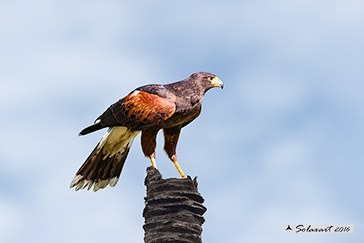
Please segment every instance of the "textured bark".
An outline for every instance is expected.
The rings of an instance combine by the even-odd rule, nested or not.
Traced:
[[[144,243],[163,243],[167,242],[180,243],[202,243],[201,237],[202,229],[201,227],[205,220],[202,216],[205,213],[206,209],[202,204],[204,200],[197,190],[197,182],[196,177],[193,181],[190,177],[183,179],[162,179],[162,176],[158,170],[148,166],[147,171],[147,175],[145,179],[145,184],[147,188],[147,195],[145,198],[145,207],[143,213],[145,219],[145,223],[143,227],[145,232]]]

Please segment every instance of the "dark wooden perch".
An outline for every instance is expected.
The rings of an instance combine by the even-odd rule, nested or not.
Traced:
[[[201,237],[202,229],[201,227],[205,220],[202,216],[205,213],[206,209],[202,204],[204,200],[197,190],[197,182],[196,177],[193,181],[190,177],[183,179],[178,179],[174,178],[168,179],[162,179],[160,172],[152,167],[147,167],[147,175],[145,179],[145,184],[147,188],[147,195],[145,198],[145,207],[143,213],[145,219],[145,223],[143,227],[145,232],[144,242],[147,243],[178,243],[202,243]]]

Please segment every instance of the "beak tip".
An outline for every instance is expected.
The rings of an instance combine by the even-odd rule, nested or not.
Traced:
[[[224,85],[222,81],[217,77],[214,77],[211,81],[212,86],[215,87],[221,87],[219,88],[223,89]]]

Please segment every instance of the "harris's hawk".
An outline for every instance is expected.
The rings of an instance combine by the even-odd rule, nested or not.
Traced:
[[[224,88],[221,80],[213,74],[205,72],[196,72],[189,77],[181,81],[165,85],[160,85],[154,84],[142,86],[132,91],[125,97],[113,104],[100,116],[96,119],[95,124],[88,127],[82,130],[79,135],[85,135],[108,126],[109,129],[89,156],[77,172],[70,186],[77,190],[87,188],[96,191],[109,185],[113,187],[117,183],[130,148],[135,137],[141,132],[141,144],[144,155],[149,157],[154,168],[156,168],[155,156],[156,140],[156,136],[159,130],[163,129],[165,143],[164,148],[169,158],[175,165],[182,177],[186,177],[181,168],[177,162],[176,152],[176,148],[181,129],[199,116],[201,109],[201,105],[205,92],[214,87]]]

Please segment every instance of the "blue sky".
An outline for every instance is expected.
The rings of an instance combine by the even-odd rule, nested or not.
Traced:
[[[96,192],[75,192],[68,187],[76,171],[102,136],[104,131],[80,138],[78,132],[93,122],[108,106],[139,86],[150,83],[167,83],[183,79],[196,71],[209,71],[221,78],[225,85],[224,90],[213,89],[205,95],[201,117],[182,130],[177,150],[179,161],[186,174],[199,177],[199,188],[208,209],[202,235],[204,242],[357,242],[364,237],[363,183],[364,91],[364,3],[360,1],[283,1],[108,1],[1,1],[0,6],[0,100],[1,118],[0,175],[0,242],[142,242],[144,233],[142,229],[145,189],[143,184],[146,167],[151,164],[141,153],[139,136],[135,141],[117,186]],[[354,224],[355,234],[281,234],[281,224],[299,224]],[[160,133],[157,148],[157,164],[164,177],[178,177],[178,172],[162,151],[162,137]]]

